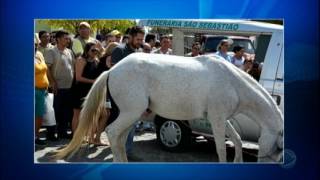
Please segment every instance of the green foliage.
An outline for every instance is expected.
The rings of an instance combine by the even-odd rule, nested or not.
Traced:
[[[127,30],[126,29],[135,25],[136,25],[135,21],[133,20],[84,20],[55,20],[43,19],[41,20],[36,20],[40,22],[38,23],[43,23],[55,28],[62,28],[67,31],[71,33],[76,34],[78,27],[79,23],[83,21],[87,22],[91,25],[91,29],[94,31],[99,31],[108,33],[109,32],[115,29],[116,29],[123,33]]]

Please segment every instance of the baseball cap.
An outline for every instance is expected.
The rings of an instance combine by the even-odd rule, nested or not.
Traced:
[[[81,22],[79,25],[79,27],[85,26],[83,27],[91,28],[90,24],[86,22]]]
[[[114,36],[116,36],[121,34],[122,33],[117,30],[113,30],[113,32],[112,30],[110,34]]]

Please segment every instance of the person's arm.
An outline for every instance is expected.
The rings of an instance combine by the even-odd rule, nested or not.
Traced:
[[[72,50],[74,53],[76,57],[82,56],[81,55],[83,52],[82,44],[81,44],[80,40],[76,39],[74,39],[73,42],[72,46]]]
[[[105,50],[100,41],[98,40],[96,40],[96,46],[99,50],[100,54],[104,54],[103,53]]]
[[[154,49],[156,50],[151,51],[151,54],[159,54],[158,50],[159,52],[159,49]]]
[[[70,54],[72,58],[72,70],[75,74],[76,59],[76,58],[72,50],[69,49]]]
[[[54,94],[57,94],[57,91],[58,87],[55,79],[53,75],[53,65],[56,60],[54,58],[54,51],[55,50],[51,49],[46,53],[45,53],[44,57],[48,68],[47,71],[47,76],[49,81],[49,85],[50,85]]]
[[[110,68],[114,65],[112,62],[111,56],[107,56],[109,57],[106,57],[106,65],[109,69]]]
[[[52,73],[52,66],[48,66],[47,72],[47,76],[49,81],[49,85],[50,85],[54,94],[57,94],[57,91],[58,87],[56,81],[53,76]]]
[[[86,83],[94,83],[95,80],[86,78],[82,76],[84,68],[86,64],[85,58],[84,60],[82,57],[78,57],[80,58],[77,58],[76,63],[76,68],[75,66],[76,74],[76,81]]]

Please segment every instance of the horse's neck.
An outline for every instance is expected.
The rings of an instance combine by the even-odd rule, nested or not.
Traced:
[[[261,97],[261,94],[257,95],[251,94],[251,96],[255,99],[249,99],[247,100],[252,102],[245,102],[248,103],[255,103],[250,106],[244,106],[243,110],[241,111],[257,123],[262,129],[267,130],[271,132],[276,132],[274,133],[281,131],[283,128],[283,118],[281,113],[278,107],[266,97]]]
[[[260,125],[261,128],[264,129],[271,131],[281,131],[283,128],[283,118],[282,114],[272,98],[266,90],[259,84],[253,79],[250,77],[244,76],[243,78],[247,80],[247,84],[246,85],[248,89],[243,91],[244,94],[245,92],[245,99],[241,99],[246,102],[244,103],[253,104],[249,108],[245,106],[243,110],[244,112]]]

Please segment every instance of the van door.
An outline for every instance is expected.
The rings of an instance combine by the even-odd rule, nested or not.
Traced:
[[[272,97],[274,98],[282,112],[284,112],[284,60],[283,45],[282,47],[281,54],[279,62],[277,68],[277,72],[275,80],[274,87],[272,93]]]
[[[282,93],[283,95],[283,87],[281,87],[281,80],[283,83],[283,36],[282,32],[277,32],[279,33],[273,33],[270,40],[264,59],[263,64],[263,66],[259,82],[271,95],[278,95]],[[276,101],[277,97],[273,96]]]

